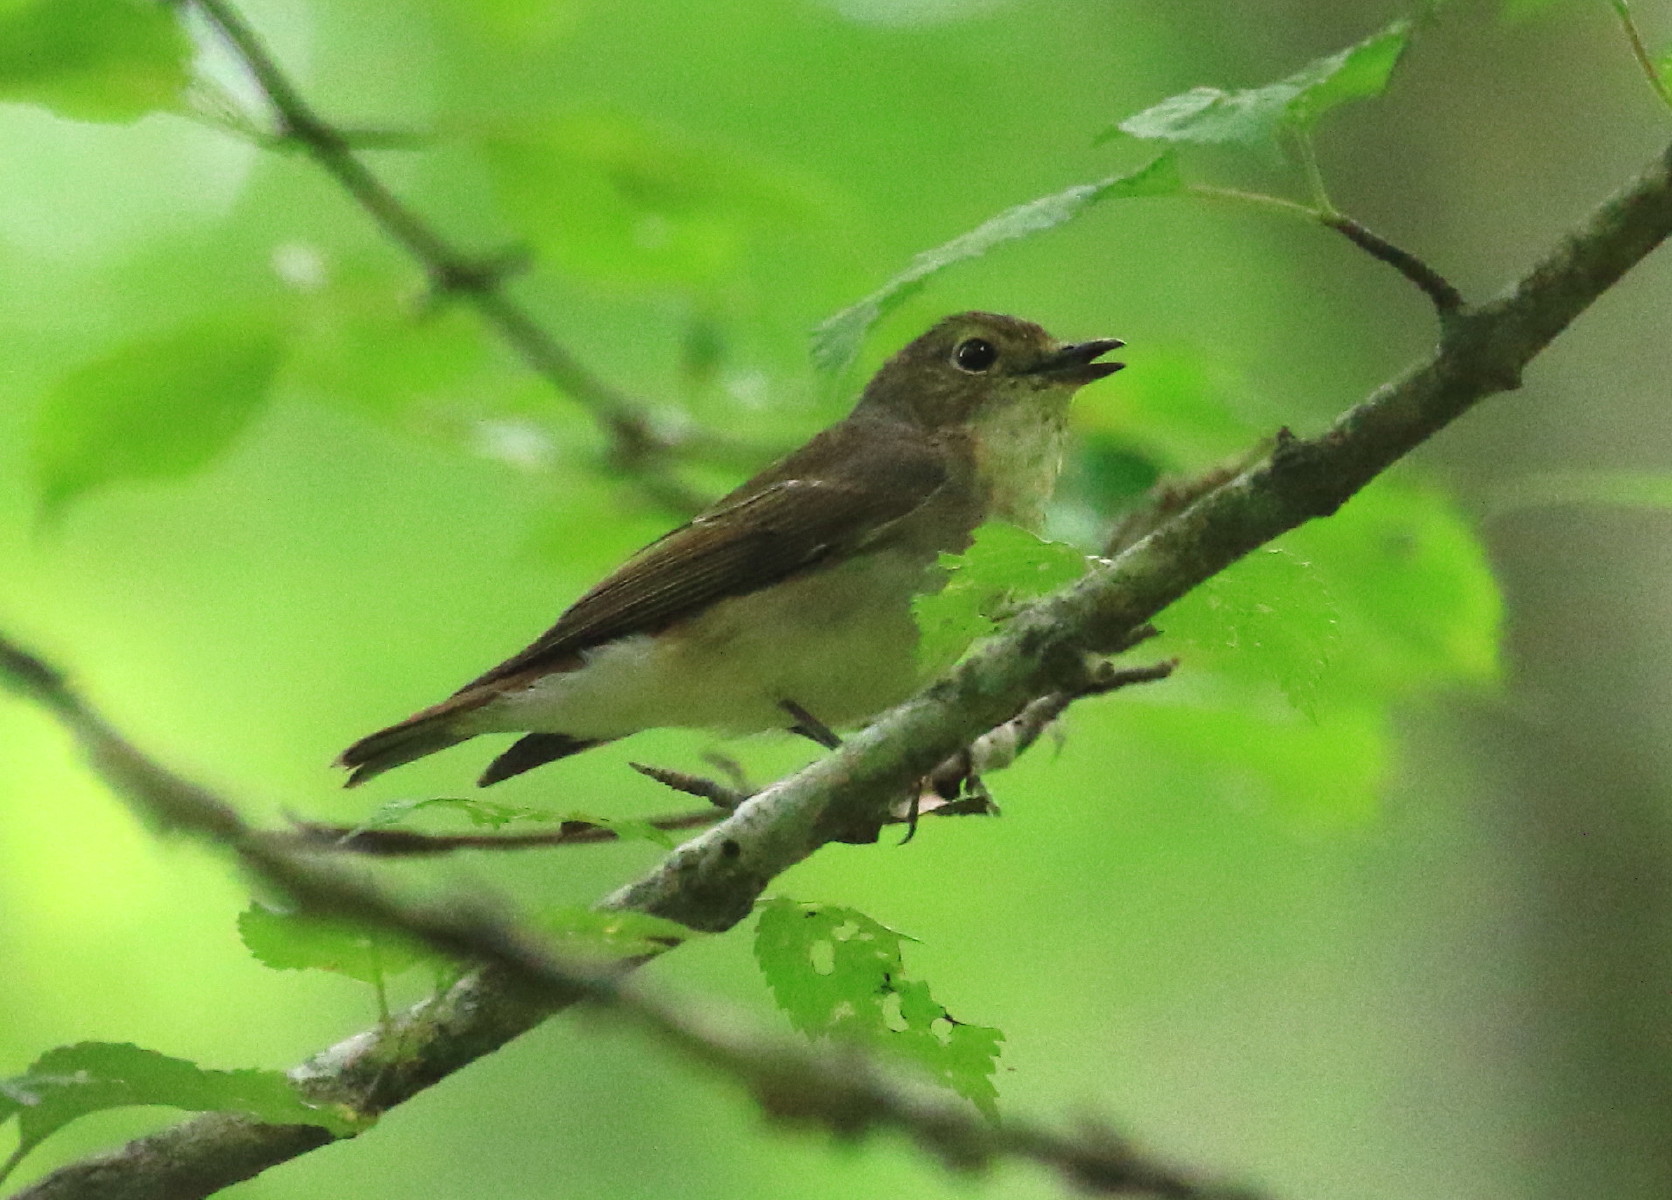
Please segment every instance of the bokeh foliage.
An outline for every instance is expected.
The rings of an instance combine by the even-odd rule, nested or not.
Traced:
[[[1235,461],[1284,424],[1313,429],[1432,336],[1421,301],[1383,268],[1278,215],[1204,210],[1182,193],[1195,182],[1305,195],[1295,144],[1330,104],[1394,89],[1382,103],[1344,108],[1316,133],[1334,194],[1393,220],[1378,139],[1467,139],[1435,113],[1471,81],[1421,67],[1429,45],[1517,36],[1460,3],[1414,41],[1398,5],[1199,23],[1162,5],[793,0],[722,4],[405,0],[370,10],[263,0],[243,8],[325,114],[368,137],[368,162],[451,237],[532,263],[510,286],[562,340],[666,423],[732,433],[746,449],[681,470],[709,492],[841,413],[866,369],[941,313],[971,306],[1020,313],[1066,336],[1125,336],[1131,369],[1077,402],[1076,449],[1051,534],[1084,554],[1149,485]],[[260,813],[296,810],[350,823],[406,817],[476,774],[467,749],[344,797],[323,765],[351,738],[429,701],[524,642],[587,584],[674,519],[610,472],[599,432],[418,272],[296,151],[263,145],[260,98],[199,25],[143,0],[16,0],[0,17],[0,136],[31,169],[0,180],[0,619],[43,642],[134,738]],[[1413,760],[1399,731],[1462,696],[1487,697],[1498,672],[1500,594],[1455,486],[1410,466],[1174,606],[1154,650],[1183,660],[1172,682],[1077,709],[1062,741],[992,781],[1006,818],[929,823],[910,848],[834,848],[783,881],[783,893],[853,925],[913,932],[912,966],[980,1037],[1004,1029],[997,1105],[1091,1101],[1179,1153],[1307,1193],[1371,1172],[1370,1195],[1407,1195],[1383,1170],[1433,1127],[1406,1113],[1368,1141],[1355,1131],[1431,1070],[1476,1096],[1500,1086],[1486,1066],[1456,1064],[1416,1016],[1364,1022],[1358,1010],[1392,1011],[1446,907],[1426,880],[1468,890],[1468,819],[1436,808],[1413,834],[1381,800],[1400,778],[1466,797],[1468,770],[1437,753]],[[376,1016],[362,989],[325,975],[267,975],[238,945],[243,886],[198,854],[155,844],[116,810],[37,713],[0,709],[4,982],[0,1069],[21,1074],[45,1047],[103,1038],[209,1062],[281,1067]],[[685,1195],[952,1194],[956,1186],[888,1147],[848,1157],[760,1133],[744,1101],[638,1047],[568,1021],[528,1039],[352,1145],[244,1186],[251,1196],[491,1187],[499,1195],[641,1195],[676,1180]],[[699,769],[712,738],[670,731],[533,774],[463,816],[529,820],[603,811],[627,835],[669,798],[625,769],[627,757]],[[658,936],[656,929],[588,930],[573,909],[652,860],[644,840],[518,860],[390,868],[417,885],[504,887],[577,944]],[[770,1015],[745,937],[685,946],[654,978]],[[418,995],[428,983],[348,937],[310,962]],[[68,1129],[23,1174],[164,1119],[129,1113]],[[725,748],[758,780],[795,765],[802,748],[763,738]],[[987,1107],[991,1060],[956,1068]]]

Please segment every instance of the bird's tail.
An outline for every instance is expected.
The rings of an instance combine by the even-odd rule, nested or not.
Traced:
[[[444,703],[361,739],[344,751],[336,764],[351,770],[345,786],[355,787],[384,772],[460,743],[474,736],[477,731],[460,728],[458,707]]]

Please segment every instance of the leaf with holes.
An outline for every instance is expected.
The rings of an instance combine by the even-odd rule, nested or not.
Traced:
[[[911,939],[856,910],[840,906],[799,902],[778,898],[761,904],[755,944],[755,955],[776,1002],[796,1029],[812,1037],[850,1038],[897,1053],[975,1105],[985,1115],[996,1118],[996,1090],[993,1081],[1002,1035],[998,1030],[959,1023],[931,995],[927,984],[904,978],[900,943]]]
[[[1369,38],[1345,50],[1313,61],[1296,73],[1262,87],[1229,91],[1211,87],[1198,87],[1171,97],[1120,122],[1098,140],[1124,133],[1137,138],[1177,143],[1263,145],[1276,141],[1286,129],[1307,130],[1328,111],[1345,102],[1380,95],[1409,44],[1413,24],[1401,19]]]
[[[929,671],[940,671],[956,660],[975,639],[991,634],[1008,609],[1064,586],[1086,573],[1088,559],[1071,545],[1045,540],[1017,526],[996,522],[977,528],[970,546],[960,555],[941,555],[940,564],[949,577],[943,589],[914,598],[913,613],[919,629],[919,659]]]
[[[147,0],[35,0],[0,8],[0,100],[39,104],[62,116],[87,121],[127,122],[151,112],[170,108],[177,102],[188,83],[192,49],[176,7]]]
[[[909,265],[872,294],[821,323],[812,334],[812,355],[816,365],[827,372],[840,372],[853,362],[867,333],[881,318],[923,287],[931,277],[959,262],[985,255],[996,246],[1058,227],[1104,200],[1175,194],[1183,189],[1173,157],[1164,154],[1132,173],[1074,187],[1010,208],[974,229],[935,248],[918,254]]]

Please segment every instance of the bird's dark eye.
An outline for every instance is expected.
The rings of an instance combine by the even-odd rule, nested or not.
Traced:
[[[998,351],[991,343],[981,338],[969,338],[959,343],[955,348],[952,356],[954,365],[965,372],[978,373],[986,371],[996,362]]]

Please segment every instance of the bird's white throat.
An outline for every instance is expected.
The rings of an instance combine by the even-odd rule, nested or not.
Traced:
[[[1005,521],[1036,532],[1043,526],[1045,512],[1061,469],[1066,443],[1069,393],[1065,390],[1060,398],[1048,392],[1024,401],[997,406],[977,416],[974,424],[977,474],[988,500],[987,519]]]

